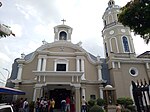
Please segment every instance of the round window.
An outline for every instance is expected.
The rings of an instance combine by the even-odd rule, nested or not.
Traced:
[[[129,70],[129,73],[133,76],[137,76],[138,75],[138,71],[137,68],[133,67],[132,66]]]

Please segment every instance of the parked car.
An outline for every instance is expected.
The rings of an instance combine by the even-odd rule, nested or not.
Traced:
[[[14,111],[11,105],[10,105],[3,103],[4,104],[0,104],[0,112],[14,112]]]

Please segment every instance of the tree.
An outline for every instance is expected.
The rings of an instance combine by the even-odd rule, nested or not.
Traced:
[[[15,35],[10,29],[10,27],[3,24],[0,24],[0,38],[5,37],[12,35],[15,36]]]
[[[121,8],[121,12],[118,16],[118,21],[122,23],[124,26],[128,26],[133,31],[135,35],[140,35],[142,39],[143,38],[147,45],[149,43],[150,39],[150,0],[131,0],[131,1],[127,3],[124,7]]]
[[[104,112],[104,111],[99,105],[95,105],[88,111],[91,112]]]
[[[117,99],[117,103],[121,105],[122,107],[122,111],[126,111],[124,110],[128,111],[126,110],[132,110],[130,111],[135,112],[135,107],[133,105],[133,100],[131,98],[127,97],[121,97]]]
[[[10,36],[11,35],[15,36],[15,34],[11,31],[9,26],[2,24],[0,24],[0,39],[4,37]],[[2,4],[0,1],[0,6],[1,8]]]

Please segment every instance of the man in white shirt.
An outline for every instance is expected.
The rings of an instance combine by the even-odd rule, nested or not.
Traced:
[[[81,112],[86,112],[87,110],[86,100],[85,99],[83,95],[82,97],[82,101]]]
[[[26,97],[23,103],[23,108],[24,112],[29,112],[29,105],[27,99]]]

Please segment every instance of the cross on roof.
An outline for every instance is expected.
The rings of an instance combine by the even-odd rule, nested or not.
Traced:
[[[65,21],[66,23],[66,20],[62,19],[64,20],[60,20],[63,22],[63,25]]]

